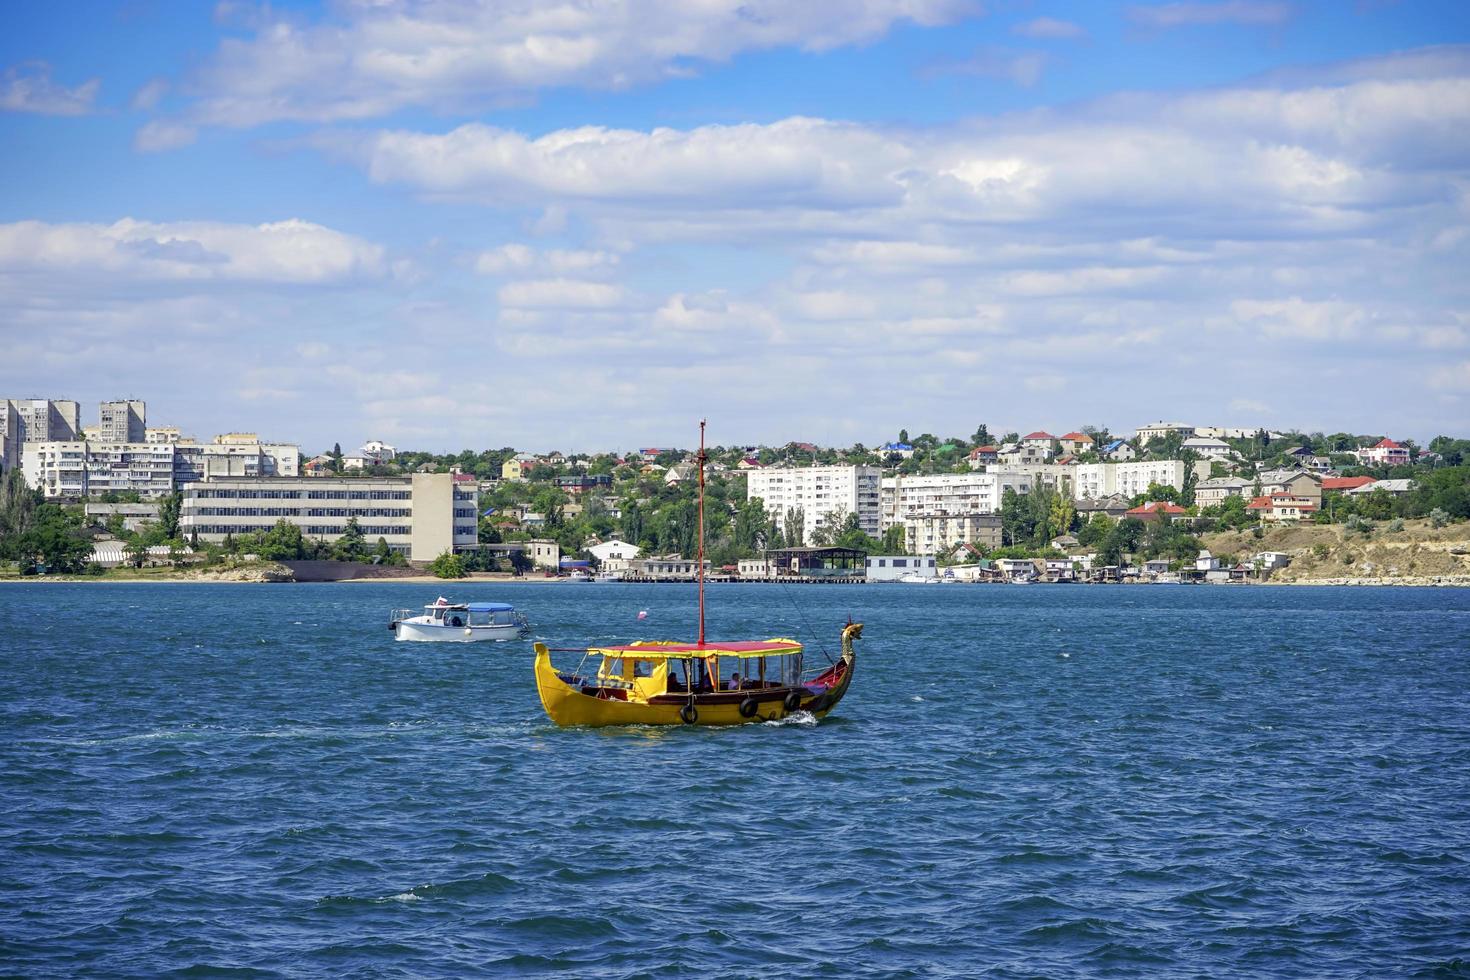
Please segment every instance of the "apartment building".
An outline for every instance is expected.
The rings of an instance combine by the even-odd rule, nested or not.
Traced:
[[[104,442],[120,444],[147,442],[146,429],[146,403],[141,400],[116,400],[101,402],[99,408],[99,425],[98,438]]]
[[[113,492],[136,492],[144,497],[165,496],[173,490],[173,446],[144,443],[92,443],[77,441],[27,442],[21,452],[22,470],[28,483],[49,498],[76,498]]]
[[[27,443],[54,441],[75,441],[81,439],[80,407],[76,401],[48,399],[0,399],[0,468],[10,468],[21,464],[22,450]]]
[[[220,543],[228,536],[267,531],[282,519],[299,526],[306,537],[334,543],[345,531],[348,520],[353,517],[370,542],[383,537],[390,548],[414,561],[429,561],[446,551],[471,551],[477,547],[478,492],[473,483],[456,483],[451,474],[417,474],[410,477],[358,478],[303,477],[233,477],[186,484],[182,489],[181,530],[186,537],[196,533],[202,541]]]
[[[202,480],[235,477],[295,477],[301,475],[300,448],[294,444],[262,443],[254,433],[233,433],[216,436],[212,443],[204,444],[185,442],[169,446],[174,452],[174,479],[177,486]]]
[[[1029,493],[1037,478],[1025,472],[995,471],[972,472],[891,477],[882,479],[880,494],[881,526],[884,530],[918,516],[991,514],[999,511],[1005,489],[1011,489],[1021,494]]]
[[[905,532],[904,547],[913,554],[932,555],[946,552],[962,544],[970,544],[989,549],[1002,546],[1002,522],[999,514],[918,514],[905,517],[902,522]]]
[[[218,478],[272,476],[293,477],[299,474],[299,447],[283,444],[202,445],[159,442],[120,443],[76,440],[24,443],[19,460],[27,482],[50,498],[78,498],[114,492],[135,492],[144,497],[162,497],[185,483]]]
[[[825,522],[849,513],[857,514],[859,527],[874,538],[881,533],[880,481],[882,472],[878,467],[859,465],[835,465],[806,467],[773,467],[747,472],[747,498],[761,498],[768,511],[783,528],[789,509],[800,508],[802,515],[801,540],[812,545],[814,531]]]
[[[1210,463],[1202,460],[1189,465],[1179,460],[1144,461],[1081,464],[1074,467],[1073,495],[1075,499],[1096,499],[1116,494],[1131,498],[1145,492],[1151,484],[1174,487],[1177,491],[1183,489],[1185,478],[1192,468],[1197,482],[1207,479],[1210,473]]]

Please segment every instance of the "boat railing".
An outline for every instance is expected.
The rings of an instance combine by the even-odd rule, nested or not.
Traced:
[[[420,614],[412,609],[405,608],[392,610],[390,617],[390,622],[396,622],[408,619]]]

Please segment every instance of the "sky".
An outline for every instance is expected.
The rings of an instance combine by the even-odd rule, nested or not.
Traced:
[[[616,450],[691,443],[703,417],[715,444],[877,444],[898,434],[1106,427],[1120,433],[1161,418],[1198,424],[1373,433],[1420,439],[1470,432],[1470,4],[1461,0],[1139,0],[855,0],[821,5],[755,0],[342,0],[320,3],[118,1],[0,5],[0,397],[76,398],[90,423],[102,398],[144,397],[150,421],[202,437],[241,429],[316,450],[381,438],[403,449]]]

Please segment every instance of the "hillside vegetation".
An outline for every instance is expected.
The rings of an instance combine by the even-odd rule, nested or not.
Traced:
[[[1460,522],[1435,529],[1427,519],[1380,523],[1368,530],[1350,530],[1344,525],[1304,525],[1269,528],[1258,539],[1252,530],[1220,532],[1203,536],[1202,543],[1216,555],[1249,556],[1266,550],[1291,554],[1291,566],[1274,572],[1270,581],[1288,583],[1318,583],[1337,582],[1422,584],[1435,578],[1451,584],[1470,584],[1470,523]]]

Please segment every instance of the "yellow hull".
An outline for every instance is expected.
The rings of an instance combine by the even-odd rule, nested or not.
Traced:
[[[548,715],[557,725],[565,727],[579,726],[594,727],[624,725],[679,726],[689,724],[703,726],[738,725],[778,720],[800,712],[807,712],[818,718],[825,717],[841,699],[851,678],[854,660],[850,636],[860,636],[861,626],[855,626],[844,634],[842,656],[848,668],[837,688],[819,693],[803,692],[798,707],[788,712],[782,699],[762,701],[752,717],[741,716],[739,700],[719,699],[722,703],[709,703],[702,696],[695,695],[696,715],[691,722],[680,712],[689,701],[683,700],[676,703],[651,703],[634,696],[627,701],[615,696],[594,696],[562,680],[551,661],[549,650],[541,643],[535,644],[535,673],[539,696]]]

